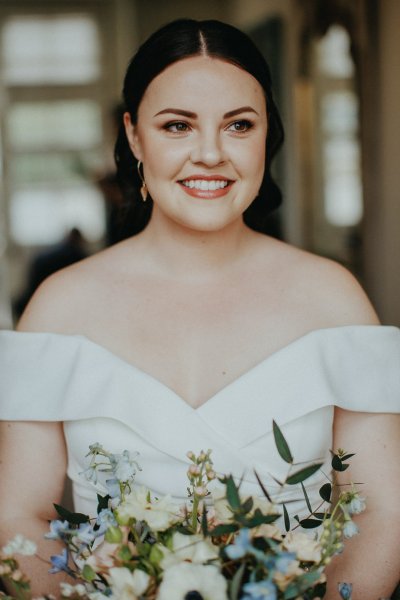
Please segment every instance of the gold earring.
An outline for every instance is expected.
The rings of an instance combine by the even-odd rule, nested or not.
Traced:
[[[143,162],[139,160],[137,163],[137,169],[142,185],[140,189],[140,191],[142,198],[143,202],[146,202],[148,193],[148,191],[146,183],[144,179],[144,176],[141,171],[140,168]]]

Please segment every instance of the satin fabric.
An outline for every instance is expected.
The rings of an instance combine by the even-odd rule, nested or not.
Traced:
[[[89,444],[98,442],[111,452],[138,451],[141,469],[135,483],[148,487],[158,497],[170,493],[180,504],[186,497],[188,459],[186,452],[211,449],[215,470],[220,473],[231,473],[240,481],[243,494],[263,495],[254,475],[255,469],[270,492],[279,501],[286,501],[291,514],[305,514],[304,497],[300,486],[289,486],[280,492],[275,479],[282,480],[288,474],[288,466],[279,456],[275,447],[272,430],[273,418],[282,429],[296,461],[300,463],[324,462],[324,468],[306,482],[309,499],[315,507],[320,501],[318,490],[327,480],[323,472],[329,473],[334,405],[351,411],[400,413],[400,331],[394,327],[368,326],[348,326],[312,331],[276,352],[223,388],[197,409],[193,409],[178,395],[159,381],[85,337],[45,333],[0,332],[0,418],[6,420],[63,421],[68,455],[68,474],[72,481],[76,511],[96,515],[96,492],[106,492],[101,484],[95,486],[83,477]]]

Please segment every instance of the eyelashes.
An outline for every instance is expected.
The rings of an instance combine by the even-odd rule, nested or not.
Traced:
[[[254,123],[246,119],[241,119],[233,122],[226,126],[225,130],[231,132],[238,134],[243,134],[247,132],[254,127]],[[173,121],[163,124],[162,129],[173,134],[186,134],[191,130],[191,126],[187,123],[183,121]]]
[[[252,122],[246,119],[243,119],[235,121],[228,126],[228,130],[233,131],[236,133],[245,133],[250,130],[253,126]]]

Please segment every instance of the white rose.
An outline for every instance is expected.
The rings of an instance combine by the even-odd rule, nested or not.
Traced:
[[[150,579],[149,575],[140,569],[136,569],[132,572],[128,569],[124,567],[114,567],[109,570],[109,574],[107,578],[112,590],[113,596],[118,600],[135,600],[146,591],[149,584]]]
[[[168,569],[164,572],[163,580],[159,588],[157,596],[157,600],[184,600],[186,596],[189,592],[197,592],[205,600],[228,600],[227,589],[227,583],[216,566],[193,564],[183,562]]]
[[[316,540],[314,540],[303,532],[294,532],[296,533],[289,532],[286,536],[282,544],[284,548],[290,552],[294,552],[299,560],[319,563],[321,559],[321,544]]]
[[[202,564],[218,558],[218,548],[212,544],[211,540],[205,540],[199,535],[185,535],[175,531],[172,537],[172,550],[165,547],[160,548],[164,555],[163,559],[159,562],[162,568],[167,569],[173,565],[177,564],[183,561],[188,561],[193,563]]]
[[[180,520],[179,511],[175,504],[171,500],[169,495],[159,500],[155,499],[149,501],[149,493],[146,488],[142,487],[132,491],[118,508],[117,512],[119,517],[123,519],[130,518],[134,518],[139,521],[145,521],[153,531],[164,531],[173,524]]]

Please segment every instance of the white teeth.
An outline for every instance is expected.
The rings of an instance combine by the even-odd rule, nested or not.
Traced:
[[[182,184],[192,189],[194,188],[203,191],[212,191],[224,188],[228,185],[228,180],[201,180],[203,179],[196,180],[190,179],[192,180],[186,180],[182,181]]]

